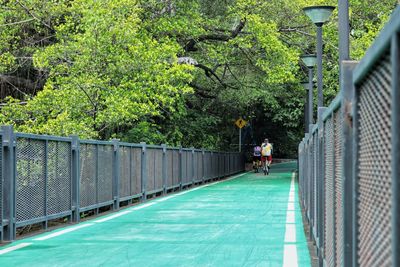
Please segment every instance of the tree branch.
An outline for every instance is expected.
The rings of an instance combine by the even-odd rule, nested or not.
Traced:
[[[43,87],[44,85],[45,79],[41,80],[40,80],[37,82],[19,77],[15,76],[5,75],[1,75],[0,73],[0,82],[4,82],[14,86],[16,88],[23,88],[29,90],[27,91],[32,91],[36,90],[37,87]]]
[[[315,36],[311,34],[301,30],[298,29],[303,27],[298,26],[300,27],[296,27],[282,28],[277,31],[282,32],[293,32],[302,34],[308,36],[314,37]]]
[[[51,30],[54,31],[54,29],[49,25],[42,20],[37,17],[29,8],[24,5],[19,1],[17,0],[16,2],[25,10],[27,14],[31,16],[31,17],[39,22]]]
[[[242,30],[245,26],[246,22],[246,19],[242,19],[239,23],[235,28],[235,29],[231,31],[227,31],[231,34],[220,34],[216,33],[201,35],[199,37],[187,40],[187,41],[184,48],[186,52],[188,52],[193,51],[191,52],[197,51],[196,44],[201,42],[208,41],[219,41],[226,42],[237,37],[238,35]]]
[[[34,18],[30,19],[14,22],[10,23],[8,23],[0,25],[0,27],[12,26],[13,25],[21,24],[35,20]]]

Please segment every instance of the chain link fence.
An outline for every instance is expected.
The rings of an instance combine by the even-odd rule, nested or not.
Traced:
[[[360,62],[344,61],[341,65],[340,93],[327,108],[319,108],[317,124],[305,136],[299,146],[299,177],[300,199],[311,229],[310,234],[316,245],[320,266],[362,266],[371,267],[400,266],[399,255],[400,200],[399,195],[400,159],[400,15],[399,6],[377,39]]]
[[[138,144],[124,143],[117,140],[109,141],[81,140],[76,137],[61,137],[18,133],[14,133],[11,126],[3,126],[0,131],[0,221],[0,241],[15,241],[17,228],[41,223],[47,229],[49,221],[62,218],[75,222],[79,222],[81,215],[86,212],[97,214],[103,208],[117,210],[121,206],[185,188],[219,179],[244,171],[244,159],[241,153],[207,151],[198,149],[148,145],[144,143]]]

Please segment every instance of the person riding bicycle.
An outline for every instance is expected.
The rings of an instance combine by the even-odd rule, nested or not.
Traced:
[[[262,144],[261,146],[262,150],[261,152],[262,154],[261,160],[263,165],[263,169],[265,174],[269,174],[269,169],[270,165],[272,162],[272,153],[273,147],[272,149],[272,144],[270,144],[267,138],[266,138]]]
[[[258,170],[261,164],[261,150],[262,150],[260,146],[256,146],[254,147],[253,156],[253,170],[254,168],[255,172],[258,172]]]

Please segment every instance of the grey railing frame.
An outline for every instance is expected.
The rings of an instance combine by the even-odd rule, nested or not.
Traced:
[[[131,204],[134,199],[142,202],[148,200],[148,195],[152,197],[183,189],[184,186],[192,186],[221,179],[244,171],[244,158],[241,153],[208,151],[203,149],[188,148],[151,145],[145,143],[135,144],[121,142],[116,139],[109,141],[81,140],[76,136],[64,137],[18,133],[14,132],[12,126],[2,126],[0,131],[1,143],[0,162],[1,166],[0,199],[0,242],[10,242],[16,239],[16,231],[18,227],[40,223],[47,230],[49,220],[67,217],[69,222],[78,223],[83,212],[91,211],[95,214],[99,213],[100,208],[107,206],[113,210],[119,210],[122,203]],[[22,165],[28,162],[34,167],[39,166],[38,176],[31,177],[26,170],[21,175],[20,186],[27,192],[33,192],[43,198],[43,203],[37,208],[39,216],[34,211],[26,218],[21,215],[17,221],[18,204],[16,200],[17,190],[17,165],[20,160]],[[85,206],[81,205],[82,192],[81,175],[82,170],[81,160],[83,160],[82,145],[90,148],[90,159],[95,165],[88,165],[94,172],[90,174],[91,187],[96,193],[90,192],[90,200],[84,202]],[[99,145],[106,149],[102,156],[112,157],[112,171],[108,169],[111,174],[107,178],[109,194],[101,198],[113,197],[103,203],[100,198],[101,184],[99,176],[100,154]],[[49,173],[49,141],[57,148],[56,157],[52,159],[52,170],[57,176],[62,175],[70,191],[63,191],[64,189],[53,189],[48,181]],[[68,208],[60,212],[49,213],[48,191],[55,194],[60,190],[69,197],[65,202],[68,203]],[[147,161],[149,148],[161,160],[157,163],[161,170],[156,166],[159,175],[153,167]],[[58,146],[60,142],[63,146],[64,151],[70,158],[63,161],[65,167],[59,167],[58,158]],[[25,142],[22,146],[27,149],[31,149],[30,154],[22,154],[18,160],[17,156],[19,138]],[[129,178],[129,192],[125,191],[122,196],[120,190],[122,185],[122,175]],[[130,166],[122,165],[122,148],[129,152],[124,156]],[[40,142],[40,156],[35,156],[37,147],[30,142]],[[148,188],[149,170],[153,175],[152,188]],[[30,179],[40,179],[41,187],[35,187],[36,180],[32,180],[32,186],[26,177]],[[129,171],[129,175],[121,173],[120,167],[125,168]],[[64,168],[68,174],[60,174],[58,168]],[[182,165],[183,151],[185,156],[186,167]],[[24,193],[18,193],[25,198],[31,196]],[[37,157],[41,159],[40,163],[34,162]],[[167,162],[169,150],[171,159]],[[167,178],[171,185],[167,187]],[[28,208],[22,212],[30,212]],[[135,152],[135,161],[132,157]],[[140,166],[136,165],[137,159]],[[55,195],[51,195],[52,201]],[[92,197],[96,200],[92,203]],[[30,207],[28,203],[25,207]],[[183,172],[184,167],[186,176]]]
[[[388,22],[360,62],[350,61],[341,61],[341,67],[340,92],[327,108],[319,108],[318,113],[318,119],[317,126],[310,125],[311,132],[305,136],[299,145],[299,183],[301,203],[311,227],[311,237],[316,243],[319,261],[319,266],[331,266],[324,257],[324,222],[322,218],[325,213],[336,221],[335,207],[332,212],[324,210],[325,197],[327,192],[324,192],[325,184],[324,142],[326,142],[325,123],[335,112],[339,112],[341,126],[338,138],[340,138],[342,147],[334,149],[341,149],[341,158],[335,160],[340,160],[342,168],[341,173],[335,173],[341,177],[342,210],[340,210],[343,228],[341,234],[343,238],[342,244],[335,244],[343,248],[339,257],[343,266],[360,266],[359,243],[359,228],[358,214],[360,207],[358,202],[359,192],[358,184],[359,174],[359,125],[360,121],[359,114],[359,98],[361,86],[384,57],[390,54],[391,80],[391,144],[391,193],[391,200],[392,204],[390,212],[391,216],[391,256],[389,260],[391,266],[400,266],[400,236],[399,232],[400,220],[400,92],[400,7],[397,7]],[[319,149],[314,151],[320,161],[316,169],[310,169],[313,163],[311,160],[316,157],[311,155],[311,146],[316,145],[314,136],[317,132],[319,138],[317,144]],[[320,197],[313,196],[312,179],[320,186],[318,191]],[[317,225],[314,224],[315,220],[314,215],[311,209],[318,206]],[[384,234],[375,231],[374,235]],[[334,233],[334,242],[336,242],[336,233]],[[311,203],[312,198],[318,203]],[[334,194],[334,204],[337,199]],[[318,176],[313,177],[312,172]],[[335,262],[335,266],[341,265]]]

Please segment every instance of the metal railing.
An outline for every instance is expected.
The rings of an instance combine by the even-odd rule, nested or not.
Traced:
[[[20,227],[41,223],[44,228],[48,228],[48,222],[55,219],[66,218],[73,222],[79,222],[82,213],[89,211],[97,214],[101,208],[107,207],[117,210],[121,204],[130,204],[133,200],[144,201],[150,196],[164,194],[197,184],[204,183],[244,171],[244,157],[238,152],[217,152],[188,148],[148,145],[144,143],[136,144],[124,143],[117,140],[107,141],[81,140],[74,136],[66,137],[14,133],[12,126],[3,126],[0,132],[0,208],[0,241],[13,241],[16,237],[16,230]]]
[[[312,125],[312,131],[306,135],[299,145],[299,185],[302,205],[309,223],[311,236],[316,243],[320,266],[400,266],[399,230],[400,226],[400,197],[399,193],[400,163],[400,6],[392,14],[390,20],[374,43],[360,62],[343,61],[341,67],[340,92],[328,108],[319,108],[317,125]]]

